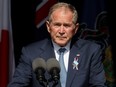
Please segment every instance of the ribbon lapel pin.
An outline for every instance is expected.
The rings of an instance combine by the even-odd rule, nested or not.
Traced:
[[[79,70],[78,69],[78,64],[79,66],[78,59],[80,56],[80,54],[77,54],[76,57],[75,56],[72,66],[73,64],[73,69]]]

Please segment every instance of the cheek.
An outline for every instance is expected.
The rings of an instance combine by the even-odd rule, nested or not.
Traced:
[[[56,35],[58,31],[54,29],[53,28],[50,32],[51,36],[55,36]]]
[[[75,31],[73,30],[69,30],[71,31],[67,31],[67,35],[69,36],[73,36],[75,33]]]

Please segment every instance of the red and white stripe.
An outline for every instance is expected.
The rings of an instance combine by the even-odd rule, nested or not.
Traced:
[[[41,24],[42,26],[45,22],[47,18],[50,7],[57,2],[59,1],[57,0],[43,0],[37,7],[36,11],[35,24],[37,28],[41,27]]]
[[[13,43],[12,33],[11,18],[11,5],[10,7],[11,1],[9,0],[0,0],[0,87],[7,87],[8,84],[12,77],[14,70],[14,66],[15,68],[14,63],[14,58]]]

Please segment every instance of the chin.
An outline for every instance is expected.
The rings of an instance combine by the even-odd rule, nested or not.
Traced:
[[[62,47],[66,45],[66,43],[58,43],[58,45]]]
[[[55,41],[57,45],[58,44],[60,46],[65,46],[67,42],[68,41],[66,41],[62,39],[59,39]]]

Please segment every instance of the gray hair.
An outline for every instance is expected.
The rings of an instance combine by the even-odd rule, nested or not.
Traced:
[[[54,11],[59,8],[64,7],[69,9],[73,14],[73,22],[76,24],[78,16],[78,14],[76,8],[70,4],[62,2],[59,2],[55,4],[50,8],[48,16],[48,20],[51,21],[52,20],[51,16]]]

